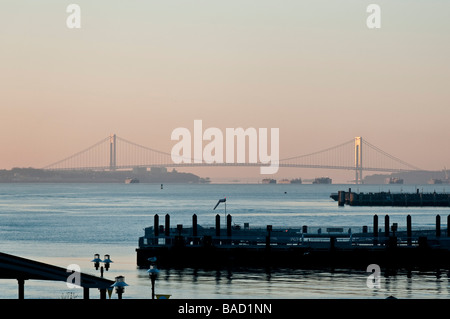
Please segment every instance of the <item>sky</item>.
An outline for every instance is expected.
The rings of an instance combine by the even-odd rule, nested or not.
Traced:
[[[330,0],[238,0],[96,1],[78,0],[64,1],[2,0],[0,4],[0,116],[0,169],[19,167],[42,167],[82,150],[113,133],[133,142],[169,153],[176,142],[171,140],[171,132],[180,126],[193,130],[194,120],[202,120],[204,128],[280,128],[279,150],[281,158],[307,154],[339,144],[359,136],[389,153],[418,167],[431,170],[450,168],[449,126],[450,110],[450,18],[450,2],[445,0],[396,0],[392,1]],[[259,176],[259,169],[207,169],[194,171],[203,177]],[[81,28],[68,29],[66,8],[73,2],[81,7]],[[377,3],[381,9],[381,29],[367,28],[367,5]],[[278,176],[311,178],[318,174],[338,174],[334,172],[280,169]]]

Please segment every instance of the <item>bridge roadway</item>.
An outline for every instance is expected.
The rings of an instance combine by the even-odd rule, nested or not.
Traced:
[[[186,167],[256,167],[269,166],[272,164],[254,163],[184,163],[180,164],[172,163],[163,163],[165,164],[138,165],[116,165],[113,170],[155,167],[167,168]],[[304,168],[333,169],[344,170],[355,170],[355,166],[341,166],[325,165],[289,164],[279,163],[277,167]],[[45,168],[49,170],[88,170],[111,170],[111,166],[83,166],[85,167],[67,168]],[[413,170],[409,169],[386,168],[363,167],[362,171],[387,172],[409,172]]]

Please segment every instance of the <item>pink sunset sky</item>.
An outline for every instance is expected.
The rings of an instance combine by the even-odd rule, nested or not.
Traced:
[[[0,78],[1,150],[0,169],[19,167],[42,167],[73,154],[114,133],[133,142],[169,153],[175,142],[171,140],[171,132],[178,127],[193,128],[193,120],[200,119],[205,127],[280,128],[280,158],[306,154],[330,147],[360,136],[389,153],[423,169],[438,170],[450,167],[450,18],[450,2],[437,0],[421,1],[303,1],[299,0],[157,1],[55,1],[7,0],[0,3]],[[258,176],[259,168],[226,169],[209,168],[203,171],[183,169],[204,176]],[[68,29],[66,8],[71,2],[81,6],[81,29]],[[368,29],[366,8],[372,2],[381,6],[381,29]],[[279,171],[280,176],[311,178],[321,173],[328,175],[334,173],[303,170]]]

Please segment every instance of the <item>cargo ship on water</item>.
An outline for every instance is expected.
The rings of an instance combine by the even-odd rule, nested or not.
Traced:
[[[321,177],[319,178],[315,178],[315,180],[311,183],[314,184],[332,184],[332,179],[331,179],[328,177]]]
[[[350,206],[392,206],[415,207],[429,206],[440,207],[450,207],[450,194],[444,193],[422,193],[417,189],[416,193],[401,193],[381,192],[375,193],[371,192],[367,193],[358,193],[352,192],[350,188],[349,191],[339,191],[336,195],[336,193],[330,195],[331,198],[338,202],[339,206],[349,205]]]
[[[386,180],[387,185],[388,184],[403,184],[404,182],[404,180],[400,178],[391,177]]]
[[[274,179],[272,179],[266,178],[268,179],[263,179],[262,182],[264,184],[275,184],[278,182]]]

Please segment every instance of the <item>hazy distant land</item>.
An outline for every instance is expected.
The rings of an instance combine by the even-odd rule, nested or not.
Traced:
[[[402,179],[404,184],[427,184],[431,183],[434,179],[436,184],[440,181],[443,183],[448,183],[448,178],[445,171],[412,171],[410,172],[397,173],[387,174],[379,174],[369,175],[364,178],[364,184],[387,184],[386,180],[390,178],[395,178]]]
[[[145,168],[139,168],[132,170],[101,171],[89,170],[47,170],[31,168],[14,168],[10,170],[0,170],[0,183],[56,183],[60,182],[65,183],[124,183],[127,178],[137,178],[140,183],[211,183],[209,177],[203,178],[191,173],[178,172],[174,168],[171,172],[164,168],[156,168],[154,167],[149,170]],[[441,182],[445,184],[449,182],[447,175],[445,171],[416,171],[412,172],[385,174],[380,174],[368,175],[364,177],[364,184],[387,184],[390,177],[391,178],[403,179],[403,184],[429,184],[433,179],[437,183]],[[235,182],[240,183],[237,179]],[[255,183],[260,183],[260,180]]]
[[[0,183],[40,183],[56,183],[60,182],[69,183],[124,183],[127,178],[137,178],[140,183],[208,183],[210,178],[202,178],[194,174],[178,172],[174,169],[171,171],[161,168],[152,168],[149,172],[145,169],[106,171],[82,170],[63,170],[59,171],[53,170],[46,170],[31,168],[14,168],[10,170],[0,170]]]

